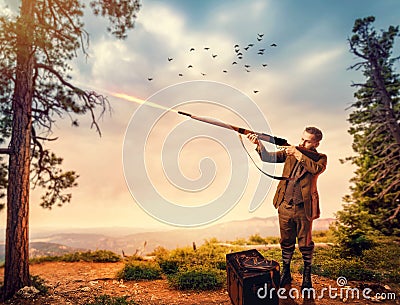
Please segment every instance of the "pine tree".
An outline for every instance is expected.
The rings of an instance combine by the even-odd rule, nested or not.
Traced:
[[[361,233],[369,230],[386,235],[400,235],[400,127],[399,123],[400,117],[399,91],[400,87],[399,75],[394,72],[394,63],[400,58],[391,56],[395,39],[399,32],[398,27],[390,26],[387,31],[378,32],[373,28],[374,16],[356,20],[353,29],[353,36],[349,39],[350,51],[362,60],[353,65],[351,69],[361,70],[366,79],[365,83],[352,84],[359,89],[355,92],[355,102],[350,106],[353,110],[348,119],[351,125],[349,132],[353,137],[353,149],[356,155],[345,159],[356,165],[355,175],[352,179],[351,195],[345,197],[346,206],[343,211],[338,212],[339,231],[342,241],[360,238]],[[360,234],[355,234],[356,230]]]
[[[54,140],[50,137],[55,117],[70,117],[73,125],[78,125],[77,115],[89,114],[92,120],[92,124],[100,134],[96,112],[104,113],[109,107],[107,99],[95,92],[80,89],[71,82],[69,61],[78,56],[80,50],[86,55],[89,39],[82,20],[85,10],[84,1],[76,0],[22,0],[18,16],[0,16],[0,47],[1,51],[0,70],[0,143],[9,143],[8,148],[1,148],[0,153],[8,154],[8,167],[3,157],[0,169],[0,187],[7,187],[7,216],[6,247],[3,298],[9,298],[20,288],[30,284],[28,257],[29,211],[29,191],[31,186],[43,187],[46,191],[42,198],[41,206],[50,208],[70,201],[72,195],[63,193],[66,189],[76,186],[77,174],[73,171],[64,171],[60,168],[63,160],[45,147],[46,142]],[[125,38],[128,30],[133,28],[136,14],[140,7],[138,0],[93,0],[89,2],[93,13],[108,18],[110,22],[109,32],[119,39]]]

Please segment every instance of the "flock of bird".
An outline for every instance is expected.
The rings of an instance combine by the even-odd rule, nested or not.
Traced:
[[[248,63],[244,63],[244,59],[247,53],[249,53],[251,49],[256,49],[257,55],[263,57],[266,51],[266,45],[262,43],[264,37],[264,33],[258,33],[256,38],[257,42],[247,44],[246,46],[242,47],[238,44],[233,45],[234,54],[237,58],[230,64],[233,66],[238,66],[238,67],[242,66],[247,73],[251,72],[251,65]],[[207,46],[203,47],[203,51],[207,51],[211,53],[211,58],[214,59],[218,57],[218,54],[214,53],[215,52],[210,52],[211,48]],[[167,62],[174,63],[174,57],[167,57]],[[269,44],[270,49],[277,47],[277,43],[273,43]],[[259,66],[265,68],[269,65],[263,61]],[[189,53],[196,52],[196,48],[193,47],[189,48]],[[194,68],[192,64],[189,64],[185,67],[188,69],[192,69]],[[228,73],[229,70],[226,68],[221,70],[223,74],[224,73]],[[184,73],[181,72],[177,74],[179,77],[183,77]],[[204,71],[202,73],[200,70],[200,74],[204,77],[207,75]],[[147,80],[152,81],[155,79],[152,77],[148,77]],[[253,90],[253,93],[258,93],[260,90]]]

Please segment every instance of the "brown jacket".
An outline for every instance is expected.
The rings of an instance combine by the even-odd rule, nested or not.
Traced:
[[[306,214],[308,218],[312,220],[320,217],[319,198],[317,187],[317,177],[326,169],[327,161],[327,156],[321,153],[319,161],[314,161],[303,154],[300,160],[301,169],[297,176],[300,184]],[[262,160],[266,162],[282,163],[285,162],[283,170],[282,176],[289,177],[292,170],[296,162],[296,158],[293,156],[288,156],[285,151],[268,152],[264,147],[259,153]],[[285,180],[281,180],[278,185],[273,201],[275,208],[278,208],[283,201],[287,183]]]

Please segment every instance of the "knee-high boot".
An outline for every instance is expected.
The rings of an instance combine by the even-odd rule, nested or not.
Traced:
[[[292,280],[290,269],[290,265],[293,254],[293,252],[292,250],[282,249],[282,272],[280,280],[280,287],[283,287],[287,284],[289,284],[293,281]]]
[[[303,274],[303,278],[301,288],[312,288],[311,270],[312,268],[312,259],[313,251],[311,250],[303,250],[302,252],[301,250],[304,263]]]

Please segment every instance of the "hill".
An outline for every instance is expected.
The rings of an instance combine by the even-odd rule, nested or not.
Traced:
[[[274,216],[265,218],[253,218],[245,220],[232,221],[224,223],[212,225],[204,228],[184,228],[155,231],[141,231],[136,228],[129,229],[135,233],[127,234],[129,230],[128,228],[116,230],[115,228],[108,229],[102,228],[86,229],[82,231],[75,229],[67,229],[57,232],[47,230],[43,232],[32,232],[31,245],[32,253],[36,255],[47,252],[56,251],[60,253],[64,251],[74,251],[74,249],[99,250],[110,250],[118,254],[124,253],[130,255],[134,253],[144,254],[152,252],[155,248],[160,246],[169,249],[190,245],[194,242],[199,246],[206,240],[214,237],[223,242],[228,241],[233,241],[240,238],[247,238],[252,235],[257,234],[261,236],[279,236],[279,230],[278,218]],[[334,220],[332,217],[325,219],[319,219],[314,222],[314,230],[326,230]],[[4,246],[0,244],[0,261]],[[39,244],[43,251],[39,251]],[[48,244],[47,249],[44,244]]]

